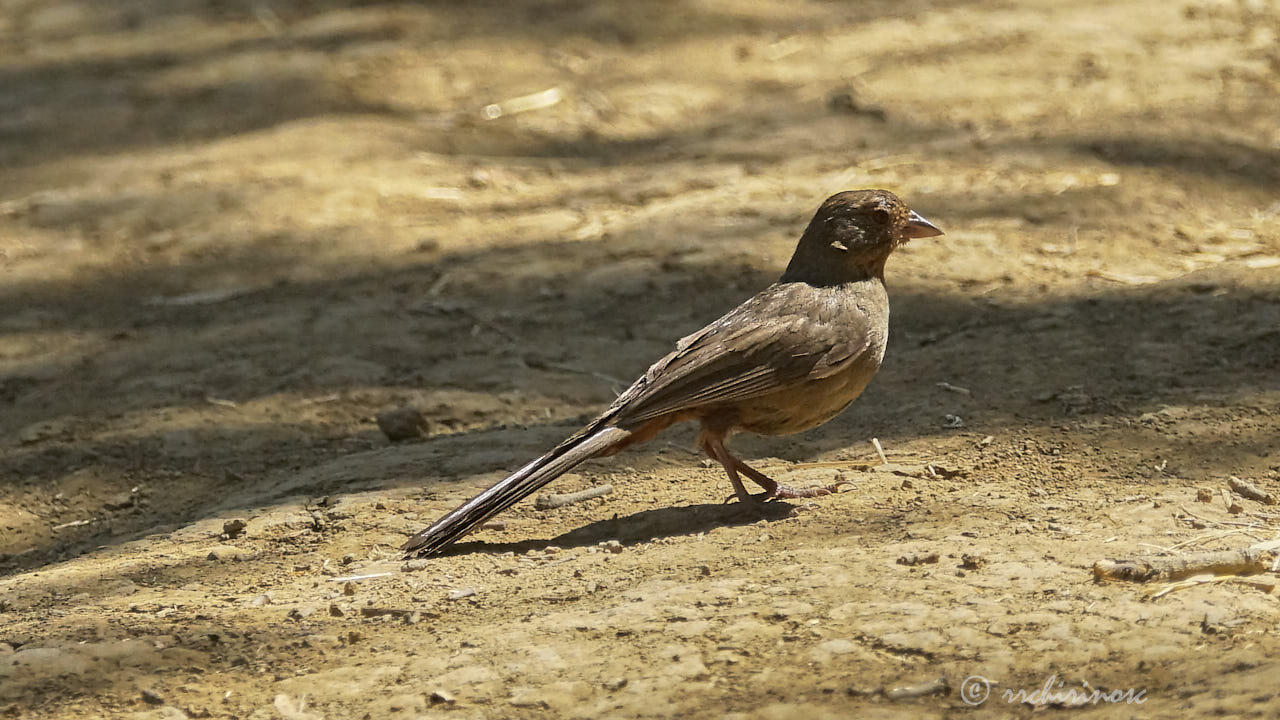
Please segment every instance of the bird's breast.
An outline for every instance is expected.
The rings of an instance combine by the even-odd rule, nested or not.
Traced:
[[[808,380],[796,386],[741,403],[736,408],[736,427],[749,432],[765,435],[785,435],[801,432],[823,424],[836,416],[858,397],[878,370],[883,356],[883,345],[860,356],[840,371],[828,377]]]

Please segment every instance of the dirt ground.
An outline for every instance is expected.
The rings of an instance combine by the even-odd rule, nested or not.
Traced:
[[[1249,546],[1280,535],[1280,509],[1226,492],[1231,475],[1280,496],[1280,6],[1275,1],[953,2],[398,2],[318,0],[0,0],[0,718],[861,718],[1026,717],[1048,708],[1086,718],[1275,717],[1280,714],[1280,603],[1275,572],[1188,587],[1092,581],[1096,561]],[[553,511],[523,503],[450,554],[405,568],[394,547],[441,513],[569,434],[678,339],[772,281],[816,204],[833,191],[863,187],[891,188],[948,233],[909,245],[889,262],[893,328],[884,369],[853,408],[823,428],[790,438],[735,438],[743,457],[789,484],[852,480],[838,496],[772,504],[763,518],[722,502],[731,489],[680,428],[633,452],[584,465],[552,487],[559,492],[612,484],[613,494]],[[401,405],[419,408],[429,423],[425,439],[390,444],[373,416]],[[1072,702],[1095,688],[1134,702]]]

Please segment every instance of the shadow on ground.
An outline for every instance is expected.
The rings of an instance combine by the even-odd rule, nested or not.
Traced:
[[[454,392],[507,400],[476,412],[473,421],[425,442],[449,448],[476,431],[506,446],[522,426],[546,425],[541,406],[557,408],[546,435],[569,431],[620,389],[590,373],[622,379],[634,377],[682,335],[722,312],[773,276],[716,246],[699,255],[669,254],[637,235],[600,244],[552,242],[442,255],[432,262],[321,282],[276,285],[221,302],[185,308],[137,304],[136,287],[150,287],[149,269],[83,284],[10,289],[7,293],[46,313],[50,326],[111,336],[108,349],[64,358],[62,367],[30,366],[4,380],[5,433],[13,438],[0,463],[5,484],[55,488],[100,478],[126,487],[142,478],[156,500],[64,541],[51,537],[22,558],[28,568],[87,546],[118,541],[154,524],[190,522],[225,500],[225,491],[193,497],[191,487],[239,477],[234,484],[262,500],[285,469],[378,447],[383,441],[361,418],[400,397],[447,409]],[[1280,294],[1271,286],[1239,287],[1204,273],[1152,287],[1037,299],[937,293],[911,278],[893,282],[894,326],[886,367],[853,409],[826,429],[783,442],[743,438],[738,445],[746,454],[774,453],[796,462],[868,439],[954,435],[942,425],[947,414],[964,417],[967,432],[991,434],[1094,415],[1133,417],[1175,400],[1209,404],[1280,387]],[[350,408],[298,418],[263,416],[249,426],[241,418],[259,399],[278,396],[341,397]],[[133,428],[100,433],[106,418],[82,417],[63,423],[85,393],[119,397],[116,413],[142,418]],[[633,251],[648,263],[626,282],[607,277],[585,282],[579,268],[605,268]],[[234,400],[238,405],[195,427],[145,421],[208,410],[210,397]],[[429,474],[501,470],[522,459],[509,451],[495,461],[446,462]],[[468,279],[437,295],[430,291],[446,271]],[[685,509],[677,519],[718,522],[718,515]],[[233,262],[263,265],[283,260],[246,254]],[[971,389],[969,396],[939,390],[940,381]],[[336,492],[341,487],[290,487],[290,492]],[[504,277],[503,292],[494,293],[488,277]],[[180,506],[158,500],[171,495],[190,498]],[[151,390],[136,397],[128,391],[139,382]],[[482,450],[463,443],[461,455]]]

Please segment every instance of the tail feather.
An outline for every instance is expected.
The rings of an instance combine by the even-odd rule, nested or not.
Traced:
[[[616,445],[630,435],[629,431],[614,427],[604,427],[597,430],[580,433],[562,443],[551,451],[527,464],[503,480],[466,502],[408,540],[400,549],[406,553],[423,556],[437,552],[458,540],[480,524],[535,492],[550,482],[584,461]]]

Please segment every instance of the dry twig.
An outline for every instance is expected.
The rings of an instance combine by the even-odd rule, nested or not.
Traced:
[[[1275,505],[1277,502],[1274,496],[1258,487],[1249,481],[1233,476],[1228,479],[1228,484],[1232,491],[1245,498],[1257,501],[1267,505]]]
[[[1227,576],[1250,575],[1268,571],[1275,560],[1275,553],[1271,551],[1244,548],[1235,550],[1209,551],[1177,556],[1158,556],[1120,560],[1105,560],[1094,563],[1093,572],[1096,581],[1120,581],[1147,582],[1155,580],[1174,581],[1201,575]]]
[[[1174,591],[1211,583],[1222,583],[1245,584],[1268,593],[1274,592],[1278,583],[1275,579],[1250,577],[1201,575],[1167,584],[1149,594],[1149,599],[1157,599]]]
[[[552,509],[580,502],[608,494],[613,491],[612,485],[604,485],[573,493],[559,494],[548,494],[540,496],[535,500],[535,507],[541,510]]]
[[[872,438],[871,441],[884,466],[889,464],[882,446],[878,438]]]

